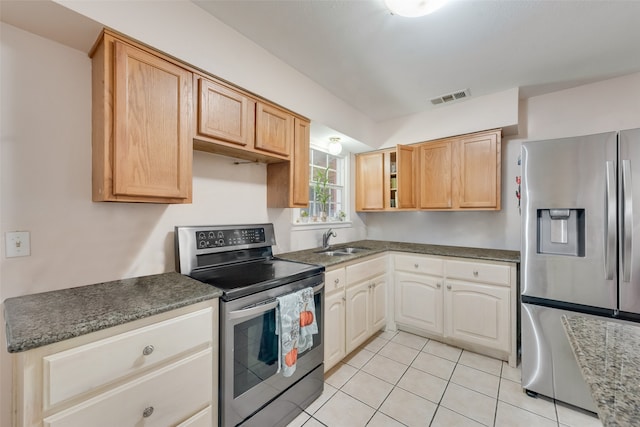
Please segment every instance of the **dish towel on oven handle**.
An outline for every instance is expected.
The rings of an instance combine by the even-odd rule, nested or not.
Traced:
[[[312,347],[313,343],[313,334],[318,332],[317,324],[315,320],[315,308],[312,288],[306,288],[299,291],[282,296],[277,298],[278,302],[276,317],[276,333],[279,337],[279,350],[278,354],[279,366],[278,372],[282,371],[284,377],[289,377],[295,372],[298,355]]]

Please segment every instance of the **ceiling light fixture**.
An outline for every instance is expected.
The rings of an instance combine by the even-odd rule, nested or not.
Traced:
[[[392,14],[407,17],[420,17],[431,13],[443,6],[447,0],[384,0],[386,7],[390,10]]]
[[[342,149],[342,145],[340,142],[340,138],[338,137],[331,137],[328,145],[328,149],[329,153],[333,155],[337,155],[341,153]]]

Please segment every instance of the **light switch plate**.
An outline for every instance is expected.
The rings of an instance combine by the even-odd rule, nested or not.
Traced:
[[[30,232],[26,231],[17,231],[13,232],[5,232],[5,253],[7,258],[15,257],[28,256],[30,255]]]

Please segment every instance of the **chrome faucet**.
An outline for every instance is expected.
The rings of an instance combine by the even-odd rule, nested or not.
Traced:
[[[328,249],[329,247],[329,241],[330,237],[337,237],[336,233],[331,230],[333,229],[329,228],[325,233],[323,233],[322,239],[323,249]]]

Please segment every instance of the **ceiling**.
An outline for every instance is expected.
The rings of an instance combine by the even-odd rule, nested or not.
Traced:
[[[475,97],[518,87],[523,98],[608,78],[640,71],[640,1],[609,1],[453,0],[431,15],[419,18],[406,18],[390,14],[381,0],[192,0],[202,9],[238,31],[373,120],[381,121],[433,108],[430,99],[452,92],[467,89]]]
[[[373,120],[381,121],[435,108],[430,102],[431,98],[469,88],[471,98],[518,87],[523,98],[608,78],[640,71],[640,1],[548,0],[452,0],[434,14],[419,18],[407,18],[391,15],[380,0],[190,0],[208,13],[235,29]],[[90,49],[103,25],[49,0],[0,0],[0,19],[5,22],[86,52]],[[312,122],[312,141],[323,143],[335,136],[339,136],[349,152],[366,151],[369,147],[320,123]]]

